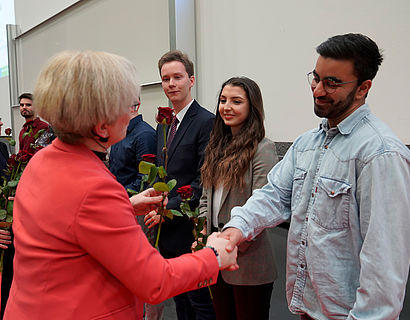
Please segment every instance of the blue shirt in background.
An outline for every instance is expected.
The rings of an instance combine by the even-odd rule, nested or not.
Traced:
[[[138,167],[139,163],[142,159],[142,155],[147,154],[156,154],[156,132],[150,125],[143,121],[142,115],[139,115],[130,121],[125,138],[119,142],[111,146],[109,161],[109,169],[116,177],[120,184],[122,184],[127,190],[128,188],[140,192],[140,184],[142,176],[138,171]]]

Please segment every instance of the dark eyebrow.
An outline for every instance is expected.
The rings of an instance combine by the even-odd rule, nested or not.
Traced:
[[[332,76],[327,76],[329,77],[326,77],[322,80],[331,80],[335,82],[336,83],[338,83],[343,82],[341,80],[337,78]],[[316,71],[314,69],[313,72],[314,76],[320,79],[320,78]]]

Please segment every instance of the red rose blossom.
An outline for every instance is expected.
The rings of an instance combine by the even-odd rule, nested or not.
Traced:
[[[17,155],[16,158],[17,161],[22,162],[24,163],[29,161],[29,160],[32,156],[31,154],[24,150],[20,150]]]
[[[152,154],[146,154],[142,155],[142,160],[150,163],[155,163],[156,157],[156,155]]]
[[[7,164],[12,167],[17,167],[18,163],[16,159],[16,154],[12,154],[7,161]]]
[[[183,186],[177,189],[177,193],[181,196],[181,199],[186,200],[192,197],[193,193],[192,187],[189,185],[185,185],[187,186]]]
[[[156,120],[158,123],[170,125],[172,121],[173,113],[173,109],[169,107],[158,107],[158,112],[156,118]],[[164,121],[165,119],[165,123]]]
[[[6,128],[5,130],[5,134],[8,136],[10,136],[12,132],[11,128]]]

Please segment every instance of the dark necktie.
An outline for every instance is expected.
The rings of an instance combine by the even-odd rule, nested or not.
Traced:
[[[174,115],[171,124],[170,131],[168,135],[167,143],[167,147],[168,149],[171,144],[176,132],[177,126],[179,122],[178,118]]]

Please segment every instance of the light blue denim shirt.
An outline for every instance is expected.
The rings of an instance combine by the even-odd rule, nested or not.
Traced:
[[[336,127],[328,129],[326,118],[319,128],[305,133],[296,140],[284,157],[268,174],[268,182],[263,188],[256,191],[243,207],[237,207],[232,210],[230,222],[224,227],[235,227],[241,230],[246,238],[252,238],[264,228],[275,226],[291,217],[287,250],[287,278],[286,293],[290,310],[294,313],[306,313],[316,319],[398,319],[403,303],[410,262],[410,151],[383,122],[371,114],[369,107],[365,103]]]

